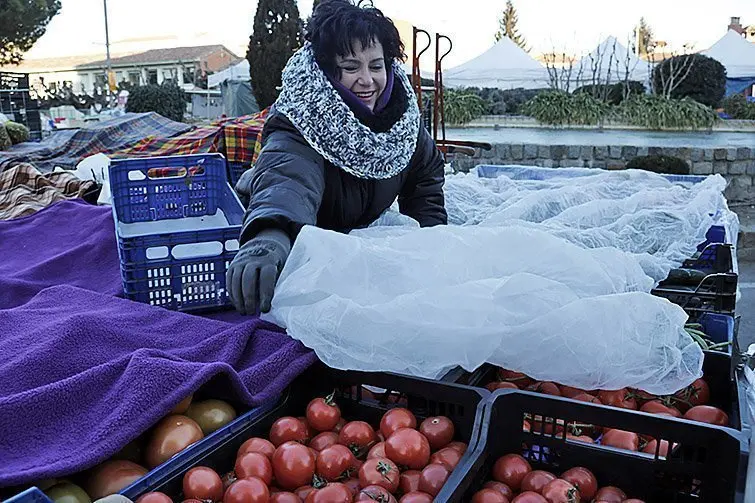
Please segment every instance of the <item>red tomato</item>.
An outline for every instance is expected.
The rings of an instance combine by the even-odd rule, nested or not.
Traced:
[[[334,432],[323,432],[314,437],[310,442],[308,446],[319,452],[326,448],[338,443],[338,434]]]
[[[297,496],[298,497],[299,497],[301,501],[305,501],[309,494],[315,490],[311,485],[307,485],[298,488],[294,491]]]
[[[184,474],[182,486],[185,499],[209,500],[215,502],[219,502],[223,497],[223,484],[219,475],[213,469],[206,467],[199,466],[191,469]]]
[[[527,474],[532,471],[530,464],[522,456],[514,454],[508,454],[499,458],[494,465],[492,473],[494,480],[505,484],[515,491],[519,491],[522,481]]]
[[[521,483],[521,491],[531,491],[541,493],[543,488],[549,483],[554,480],[556,480],[556,476],[549,472],[540,470],[533,470],[525,475]]]
[[[526,390],[549,395],[556,396],[562,396],[559,388],[555,383],[551,382],[536,382],[525,388]]]
[[[395,498],[388,490],[383,487],[375,485],[371,485],[361,489],[354,501],[366,501],[386,503],[397,503]]]
[[[495,481],[487,481],[483,486],[483,488],[488,489],[493,489],[499,492],[511,500],[514,496],[514,493],[509,486],[501,482]]]
[[[385,413],[381,419],[379,429],[385,438],[387,438],[395,431],[402,428],[416,428],[417,422],[415,415],[407,409],[403,408],[394,408]]]
[[[637,433],[614,429],[610,429],[604,433],[601,441],[601,445],[610,446],[621,449],[632,451],[637,451],[639,448],[639,437]]]
[[[379,457],[380,458],[386,458],[385,451],[385,443],[381,441],[372,446],[368,453],[367,458],[368,459]]]
[[[689,386],[677,392],[674,396],[681,402],[676,405],[683,411],[695,406],[708,404],[710,400],[710,390],[707,382],[700,378],[696,380]]]
[[[550,503],[543,496],[539,494],[534,492],[529,491],[527,492],[523,492],[513,499],[511,503]]]
[[[293,489],[304,486],[310,483],[315,473],[315,458],[310,449],[303,445],[293,441],[290,441],[283,444],[276,449],[273,458],[273,470],[275,479],[280,487],[287,489]]]
[[[498,374],[498,379],[501,381],[506,381],[511,382],[522,388],[527,386],[533,382],[533,380],[524,374],[519,372],[512,371],[505,369],[499,369]]]
[[[296,494],[289,492],[279,492],[275,493],[271,493],[269,501],[271,503],[301,503],[302,501]]]
[[[402,493],[406,493],[415,492],[419,491],[419,484],[421,472],[417,470],[408,470],[400,473],[399,483],[399,487]]]
[[[577,488],[583,500],[591,501],[597,492],[598,488],[597,480],[594,474],[586,468],[582,467],[576,467],[568,470],[561,475],[561,479],[565,480]]]
[[[450,474],[449,470],[441,464],[429,464],[422,470],[419,485],[419,490],[434,496],[438,494],[447,480]]]
[[[589,443],[594,443],[594,439],[589,436],[585,435],[574,435],[567,433],[566,435],[566,439],[578,442]]]
[[[351,503],[353,500],[353,495],[350,489],[342,483],[331,483],[321,489],[316,490],[309,494],[306,500],[306,503]]]
[[[404,494],[399,501],[399,503],[432,503],[434,499],[432,496],[423,492],[415,491]]]
[[[718,408],[706,405],[699,405],[689,409],[683,416],[686,419],[722,426],[728,426],[729,422],[728,416],[725,412]]]
[[[448,448],[452,448],[458,451],[463,455],[466,451],[468,447],[466,443],[458,441],[454,441],[445,446]]]
[[[442,416],[426,418],[420,425],[419,430],[427,439],[432,450],[436,451],[448,445],[453,439],[455,431],[453,423],[448,417]]]
[[[595,502],[606,503],[622,503],[626,499],[626,495],[621,489],[611,486],[607,486],[598,490],[595,497]]]
[[[377,442],[377,437],[374,430],[368,423],[361,421],[352,421],[344,425],[339,434],[339,438],[338,443],[346,446],[352,450],[357,457],[363,457],[372,445]]]
[[[509,503],[510,500],[505,496],[499,492],[493,489],[483,489],[474,494],[472,499],[472,503]]]
[[[172,499],[165,494],[161,492],[150,492],[143,495],[136,500],[136,503],[173,503]]]
[[[384,458],[373,458],[366,461],[359,470],[359,480],[362,487],[373,486],[379,486],[383,487],[392,493],[398,490],[400,474],[398,467],[388,459]]]
[[[522,430],[525,432],[531,432],[531,425],[529,421],[525,420],[523,420],[523,425]]]
[[[305,425],[306,437],[306,441],[302,443],[305,443],[310,439],[314,437],[317,432],[313,429],[309,423],[309,422],[305,416],[302,416],[297,418],[298,419]]]
[[[658,441],[655,439],[651,439],[645,446],[642,450],[642,452],[651,454],[655,455],[658,450],[658,457],[667,457],[668,453],[669,446],[669,442],[665,440],[661,440],[660,450],[658,447]]]
[[[636,410],[638,409],[637,403],[631,391],[626,388],[621,388],[623,389],[612,391],[601,391],[598,393],[598,397],[604,405],[627,409]]]
[[[268,503],[270,499],[269,489],[263,481],[256,477],[252,477],[247,479],[242,479],[235,482],[230,486],[223,496],[223,503]]]
[[[344,476],[349,470],[354,468],[356,459],[351,451],[345,446],[338,444],[322,450],[316,460],[316,473],[329,482],[333,482]]]
[[[564,385],[560,385],[559,388],[561,396],[568,398],[573,398],[578,395],[582,394],[586,394],[586,391],[582,389],[568,386]]]
[[[312,428],[321,432],[333,430],[341,418],[341,413],[340,409],[333,399],[333,394],[325,398],[314,398],[308,405],[306,411],[306,418]]]
[[[144,458],[148,467],[155,468],[192,444],[202,439],[204,435],[199,424],[189,417],[181,415],[171,415],[164,418],[153,428],[150,440],[147,446]],[[90,494],[91,497],[98,497]]]
[[[670,406],[666,405],[660,400],[653,400],[645,403],[640,409],[641,411],[654,414],[661,413],[668,414],[672,416],[677,418],[681,417],[680,411],[675,407]]]
[[[272,483],[273,473],[272,465],[269,459],[262,454],[254,452],[248,452],[237,458],[234,468],[234,471],[239,479],[243,479],[251,477],[258,477],[269,486]]]
[[[431,455],[429,462],[443,465],[450,471],[454,470],[462,458],[462,454],[454,448],[447,447],[438,451]]]
[[[542,496],[550,503],[578,503],[581,501],[578,489],[570,483],[562,479],[555,479],[546,485],[542,490]]]
[[[94,500],[102,498],[109,495],[117,493],[148,473],[147,469],[135,463],[125,460],[111,460],[105,462],[94,469],[92,474],[87,482],[85,489],[89,496]]]
[[[602,404],[604,403],[599,399],[599,398],[589,394],[585,393],[581,393],[571,397],[572,399],[589,403]]]
[[[385,443],[385,451],[387,458],[391,460],[398,465],[405,466],[411,469],[422,469],[427,465],[430,457],[430,447],[426,438],[416,430],[408,428],[402,428],[392,433]]]
[[[255,437],[249,439],[242,444],[237,453],[237,457],[238,457],[247,452],[256,452],[265,455],[268,459],[272,460],[272,457],[275,451],[275,446],[269,441],[265,439]]]
[[[306,443],[308,436],[307,426],[300,419],[293,417],[282,417],[275,421],[272,426],[269,435],[270,441],[276,448],[285,443],[290,441],[294,441],[302,443]]]
[[[495,381],[486,385],[487,389],[492,392],[501,389],[517,389],[515,390],[521,389],[517,385],[512,382],[504,381]]]

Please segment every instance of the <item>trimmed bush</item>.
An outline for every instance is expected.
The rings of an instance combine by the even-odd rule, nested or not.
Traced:
[[[4,124],[9,137],[11,141],[14,145],[20,143],[28,141],[30,137],[30,131],[25,125],[11,121],[9,121]]]
[[[453,125],[459,125],[466,124],[485,114],[486,108],[484,100],[474,92],[449,89],[444,90],[444,118],[447,123]]]
[[[656,94],[663,94],[663,84],[664,80],[668,82],[672,77],[677,80],[682,79],[679,84],[671,93],[670,97],[678,99],[687,97],[710,107],[717,107],[721,102],[725,94],[726,82],[726,71],[724,66],[715,59],[698,54],[676,56],[665,60],[656,66],[653,72],[653,83]],[[691,66],[687,75],[686,69]]]
[[[126,106],[126,111],[138,113],[149,112],[155,112],[169,119],[179,122],[183,121],[186,107],[185,92],[175,84],[170,83],[159,85],[153,84],[135,87],[130,92]]]
[[[626,169],[639,169],[661,174],[673,174],[686,175],[690,173],[690,169],[688,163],[682,159],[674,156],[652,155],[648,156],[640,156],[632,158],[626,165]]]

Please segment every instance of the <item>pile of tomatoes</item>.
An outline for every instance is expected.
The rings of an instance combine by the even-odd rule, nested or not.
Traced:
[[[158,466],[207,435],[228,424],[237,416],[235,409],[225,401],[213,399],[194,401],[193,395],[189,395],[147,432],[129,444],[119,453],[111,459],[93,468],[90,472],[73,475],[70,480],[56,480],[34,483],[54,501],[65,499],[70,503],[86,503],[118,492],[147,474],[148,470]],[[71,480],[81,481],[79,486]]]
[[[568,398],[575,400],[685,419],[727,427],[729,423],[728,415],[721,409],[708,405],[710,401],[710,388],[704,379],[698,379],[689,386],[670,396],[657,396],[643,391],[626,388],[613,391],[596,391],[584,390],[554,383],[536,381],[521,373],[500,368],[498,372],[498,380],[487,385],[487,389],[494,391],[498,389],[519,389]],[[628,450],[652,453],[658,452],[665,457],[668,450],[668,443],[664,440],[659,449],[657,441],[631,432],[601,428],[593,425],[569,424],[542,424],[541,418],[534,418],[524,422],[524,429],[528,431],[543,432],[549,434],[553,431],[560,433],[566,430],[566,437],[572,440],[605,445]]]
[[[589,469],[582,467],[574,467],[562,473],[560,477],[544,470],[534,470],[526,459],[516,454],[509,454],[498,458],[492,469],[492,479],[484,484],[483,488],[474,494],[471,503],[639,503],[643,500],[629,498],[621,489],[611,486],[599,488],[597,478]]]
[[[259,437],[249,438],[238,448],[232,471],[219,473],[209,467],[197,466],[185,473],[183,479],[183,503],[262,503],[266,502],[347,503],[358,501],[417,503],[432,502],[466,451],[467,445],[454,440],[455,428],[453,422],[445,416],[429,417],[420,422],[411,411],[402,407],[393,408],[383,415],[377,428],[363,421],[345,421],[338,406],[331,395],[325,398],[316,398],[309,403],[304,417],[282,417],[273,422],[267,439]],[[141,496],[136,503],[173,503],[164,493],[153,492]]]

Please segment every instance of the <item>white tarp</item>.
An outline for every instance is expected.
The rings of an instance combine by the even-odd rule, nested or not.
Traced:
[[[702,375],[702,350],[683,329],[687,316],[680,307],[648,293],[655,283],[694,252],[713,222],[713,215],[729,211],[722,193],[727,182],[718,175],[692,186],[676,184],[652,173],[631,170],[618,172],[602,171],[592,176],[530,181],[507,178],[484,179],[469,175],[448,176],[445,192],[450,225],[420,229],[399,218],[382,218],[382,226],[341,234],[307,226],[298,237],[277,286],[271,312],[263,317],[287,329],[290,335],[316,351],[320,359],[335,368],[389,371],[436,378],[457,365],[471,371],[485,361],[524,372],[536,378],[588,389],[634,387],[662,395],[675,392]]]
[[[610,84],[624,81],[628,75],[628,79],[645,83],[649,80],[652,70],[652,63],[641,60],[631,51],[618,41],[615,37],[611,36],[601,43],[591,52],[574,65],[572,80],[580,85],[595,84]]]
[[[722,38],[702,54],[715,59],[725,66],[727,73],[727,78],[731,79],[742,78],[755,78],[755,43],[749,42],[736,32],[730,29]]]
[[[471,60],[461,65],[444,71],[443,75],[444,85],[451,87],[471,87],[507,89],[523,88],[528,89],[544,88],[548,87],[549,81],[547,69],[508,38],[504,37],[492,47],[482,54]]]

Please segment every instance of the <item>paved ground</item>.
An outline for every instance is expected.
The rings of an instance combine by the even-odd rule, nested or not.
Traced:
[[[743,352],[751,344],[755,343],[755,261],[739,262],[739,285],[741,293],[741,297],[737,305],[737,314],[741,316],[739,330],[739,342]]]

